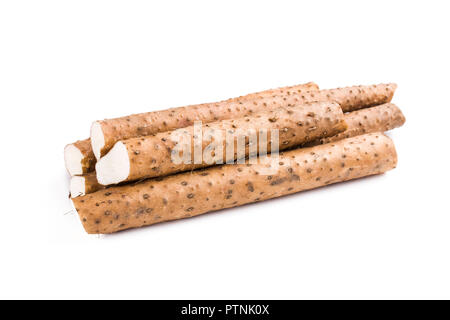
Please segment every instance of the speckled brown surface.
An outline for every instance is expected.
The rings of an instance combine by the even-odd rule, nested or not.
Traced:
[[[280,154],[280,158],[273,161],[272,166],[279,165],[278,171],[270,175],[261,174],[267,169],[268,164],[223,165],[197,171],[178,174],[162,178],[151,179],[137,184],[113,187],[73,199],[73,202],[86,231],[92,234],[105,234],[166,221],[186,218],[225,208],[233,207],[286,195],[339,182],[382,173],[395,168],[398,158],[392,140],[381,133],[373,133],[346,139],[333,143],[307,148],[297,149]]]
[[[222,148],[222,154],[215,154],[216,163],[225,164],[227,152],[235,156],[230,160],[237,159],[237,144],[238,138],[246,141],[245,156],[249,156],[249,138],[252,131],[256,133],[263,129],[270,138],[272,130],[278,130],[279,138],[279,150],[284,150],[324,137],[332,136],[344,131],[347,127],[344,121],[344,115],[340,106],[335,103],[322,102],[290,107],[282,107],[274,110],[257,113],[251,116],[230,120],[224,120],[210,123],[202,126],[202,141],[201,152],[202,156],[211,143],[210,139],[204,139],[212,133],[220,133],[223,139]],[[186,148],[182,148],[181,143],[176,146],[186,151],[190,162],[177,164],[172,161],[171,153],[177,143],[172,140],[173,132],[169,131],[151,136],[140,137],[122,141],[127,150],[130,173],[127,179],[118,182],[133,181],[153,177],[163,176],[179,172],[187,171],[212,165],[211,161],[205,161],[194,165],[194,126],[183,128],[182,133],[186,136]],[[226,134],[235,136],[233,144],[227,144],[225,138]],[[270,151],[271,145],[269,137],[265,148]],[[100,177],[99,181],[103,181]]]
[[[245,116],[258,111],[262,111],[269,103],[275,107],[287,104],[288,97],[292,97],[301,94],[305,94],[318,91],[319,87],[315,83],[309,82],[309,83],[287,87],[272,89],[218,102],[194,105],[132,115],[108,120],[98,121],[101,125],[105,141],[105,145],[101,151],[101,156],[105,155],[117,141],[137,137],[144,136],[190,126],[196,121],[211,122],[219,120],[230,119]]]
[[[310,88],[301,89],[285,92],[281,95],[265,96],[254,94],[251,100],[242,100],[238,98],[217,103],[212,103],[176,108],[153,112],[137,114],[114,119],[99,121],[104,135],[105,144],[101,151],[102,156],[107,153],[117,141],[163,132],[192,125],[196,121],[210,122],[220,120],[231,119],[248,115],[259,111],[273,109],[285,106],[292,106],[307,103],[322,101],[338,102],[345,113],[359,109],[390,102],[396,88],[396,84],[380,84],[368,86],[356,86],[343,88],[323,90],[318,91]]]
[[[320,139],[306,144],[303,146],[312,146],[341,140],[347,138],[367,133],[380,132],[384,132],[402,126],[405,122],[405,118],[401,110],[395,105],[391,103],[387,103],[382,105],[359,110],[345,114],[345,121],[348,127],[347,130],[334,136]]]
[[[304,147],[309,147],[331,142],[337,141],[348,138],[367,133],[380,132],[388,131],[401,126],[405,123],[405,118],[402,112],[396,105],[389,103],[382,105],[351,112],[344,115],[346,123],[348,127],[347,130],[334,136],[313,141],[304,145]],[[86,194],[94,192],[103,188],[96,180],[95,174],[89,173],[90,179],[86,179]]]

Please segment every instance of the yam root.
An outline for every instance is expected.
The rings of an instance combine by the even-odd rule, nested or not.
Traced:
[[[72,176],[70,183],[70,194],[71,198],[74,198],[98,191],[99,190],[104,188],[104,186],[100,185],[97,180],[96,173],[97,172],[93,171],[81,176]]]
[[[337,102],[342,108],[344,112],[350,112],[390,102],[398,85],[391,83],[389,84],[384,84],[365,86],[355,86],[342,88],[322,90],[318,92],[320,96],[316,97],[318,101],[330,101]],[[315,93],[311,93],[311,95],[315,95]]]
[[[96,159],[93,153],[90,139],[84,139],[71,144],[67,145],[64,150],[65,165],[70,175],[72,176],[85,174],[94,170],[96,161]]]
[[[304,94],[320,90],[318,85],[310,81],[309,83],[263,91],[225,100],[218,102],[193,105],[154,112],[143,113],[119,118],[94,122],[91,128],[92,145],[95,156],[98,159],[109,151],[117,141],[143,136],[176,129],[193,125],[193,121],[198,121],[209,122],[245,116],[250,114],[258,109],[258,103],[253,101],[274,97],[286,97],[301,93]],[[267,103],[260,101],[259,110],[262,104]]]
[[[167,175],[184,171],[188,171],[217,164],[223,164],[236,159],[241,159],[258,152],[258,146],[270,152],[272,145],[270,137],[265,141],[257,141],[258,132],[262,132],[263,138],[269,136],[277,140],[279,150],[285,150],[312,141],[322,138],[332,136],[344,131],[347,127],[344,121],[344,115],[340,106],[335,103],[321,102],[290,107],[282,107],[274,110],[261,112],[248,117],[214,122],[199,127],[199,132],[192,126],[184,128],[179,132],[186,137],[182,143],[173,140],[176,132],[172,131],[159,133],[155,135],[136,138],[117,142],[110,152],[98,161],[96,166],[97,178],[100,184],[107,185]],[[173,162],[173,152],[181,153],[179,149],[185,150],[187,155],[183,161]],[[200,154],[195,154],[194,143],[198,143]],[[214,157],[207,156],[214,152]],[[222,140],[216,141],[212,136]],[[239,146],[241,154],[237,154]],[[226,139],[227,134],[232,140]],[[252,143],[253,149],[249,148]]]
[[[381,133],[372,133],[314,147],[297,149],[279,154],[279,158],[272,158],[271,166],[278,166],[277,172],[272,175],[260,174],[267,168],[267,164],[242,164],[217,166],[197,171],[178,174],[162,178],[152,179],[133,185],[114,187],[72,199],[86,232],[92,234],[105,234],[166,221],[191,217],[209,212],[273,198],[344,181],[383,173],[396,167],[397,157],[393,141]]]
[[[93,151],[97,159],[104,155],[119,141],[176,129],[193,125],[196,120],[204,123],[246,116],[264,110],[270,110],[285,106],[293,106],[306,103],[326,101],[340,104],[344,112],[348,112],[385,103],[390,102],[396,88],[396,84],[381,84],[368,86],[358,86],[317,91],[310,88],[302,89],[285,92],[281,95],[263,95],[253,94],[251,100],[237,98],[216,103],[212,103],[176,108],[160,111],[130,115],[125,117],[93,122],[91,129],[91,138]]]
[[[347,130],[334,136],[328,138],[324,138],[307,143],[302,147],[309,147],[332,142],[368,133],[381,132],[388,131],[403,125],[405,121],[405,117],[399,108],[393,104],[389,103],[386,104],[356,111],[344,114],[344,118],[347,125]],[[87,174],[94,178],[93,180],[86,179],[86,182],[76,184],[84,186],[85,194],[94,192],[104,188],[104,186],[98,184],[95,175]],[[80,186],[75,189],[71,188],[72,197],[79,195]],[[95,182],[89,182],[95,180]]]
[[[405,118],[402,112],[395,104],[388,103],[385,104],[352,112],[346,113],[344,117],[347,125],[347,130],[334,136],[319,139],[305,144],[305,147],[333,142],[363,134],[377,132],[385,132],[401,126],[405,123]]]

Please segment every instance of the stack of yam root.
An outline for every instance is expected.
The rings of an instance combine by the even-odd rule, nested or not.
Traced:
[[[191,217],[209,212],[265,200],[345,181],[383,173],[396,167],[397,157],[393,142],[383,132],[402,126],[406,120],[400,109],[391,102],[397,86],[393,83],[321,90],[315,82],[268,90],[218,102],[193,105],[99,121],[92,123],[90,138],[65,146],[65,164],[71,177],[70,196],[87,234],[108,234],[127,229],[151,225],[161,222]]]

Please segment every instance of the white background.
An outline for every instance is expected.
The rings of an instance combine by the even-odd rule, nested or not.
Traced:
[[[260,299],[297,298],[450,298],[449,133],[449,1],[161,1],[157,4],[149,1],[0,1],[0,89],[1,143],[0,298],[243,298]],[[399,86],[393,101],[401,107],[408,119],[405,126],[392,132],[399,156],[398,168],[384,175],[328,187],[258,204],[107,236],[87,236],[68,200],[68,176],[63,165],[63,149],[65,144],[88,136],[90,125],[93,120],[196,103],[213,101],[270,88],[301,83],[314,80],[323,88],[395,81]]]

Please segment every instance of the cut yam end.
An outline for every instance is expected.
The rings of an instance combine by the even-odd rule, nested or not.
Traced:
[[[127,149],[123,143],[119,141],[114,146],[107,154],[98,161],[96,165],[97,179],[100,184],[105,185],[117,184],[127,179],[130,173],[130,161]]]
[[[70,192],[71,198],[74,198],[79,196],[83,196],[86,194],[85,185],[85,177],[79,176],[73,176],[70,182]]]
[[[64,152],[65,164],[68,171],[71,176],[83,174],[82,161],[84,157],[81,151],[75,145],[71,144],[65,147]]]
[[[95,156],[98,161],[101,157],[101,152],[103,148],[105,145],[105,140],[101,124],[100,123],[96,121],[95,123],[94,121],[91,127],[91,137],[92,149]]]

